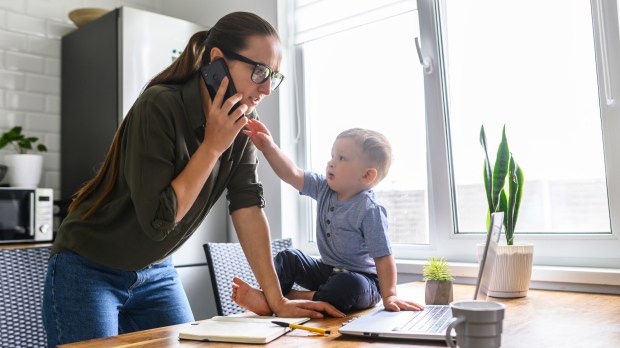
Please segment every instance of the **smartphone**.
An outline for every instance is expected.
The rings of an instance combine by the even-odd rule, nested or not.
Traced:
[[[201,67],[200,70],[201,75],[205,83],[212,100],[213,100],[217,92],[224,77],[227,76],[229,81],[227,89],[225,93],[223,101],[225,101],[229,98],[237,93],[236,89],[226,63],[221,57],[212,61],[208,64]],[[238,102],[231,108],[230,114],[242,103]]]

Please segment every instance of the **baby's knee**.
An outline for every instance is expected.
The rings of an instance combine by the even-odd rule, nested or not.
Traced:
[[[294,260],[299,258],[302,256],[301,251],[295,248],[287,248],[277,253],[274,258],[276,260],[280,260],[284,261],[285,260]]]
[[[351,277],[341,276],[336,279],[332,279],[327,283],[321,286],[314,295],[314,300],[319,301],[323,301],[331,304],[342,311],[357,310],[371,307],[378,303],[381,299],[379,292],[375,284],[371,281],[362,277]]]

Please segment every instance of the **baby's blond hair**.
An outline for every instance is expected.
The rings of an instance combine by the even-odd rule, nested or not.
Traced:
[[[362,128],[353,128],[341,132],[337,137],[337,139],[350,138],[360,145],[364,154],[369,162],[377,171],[377,178],[373,184],[373,187],[386,177],[390,168],[392,159],[392,151],[390,143],[384,135],[376,131]]]

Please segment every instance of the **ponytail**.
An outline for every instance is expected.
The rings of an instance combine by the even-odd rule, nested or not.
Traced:
[[[103,184],[103,191],[97,200],[80,218],[86,219],[96,211],[102,204],[105,199],[114,188],[118,175],[119,170],[120,154],[121,141],[127,118],[125,118],[117,130],[104,161],[94,178],[82,187],[74,196],[74,198],[68,208],[69,212],[73,211],[101,185]]]
[[[206,48],[205,43],[209,34],[209,30],[196,32],[190,39],[186,47],[180,56],[168,67],[153,78],[147,85],[145,89],[158,84],[176,84],[185,82],[191,77],[195,75],[200,68],[203,62],[203,55],[205,54]]]

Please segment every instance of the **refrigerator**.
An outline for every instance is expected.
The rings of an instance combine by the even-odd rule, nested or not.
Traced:
[[[98,167],[102,163],[117,128],[148,81],[178,57],[192,34],[206,28],[184,20],[142,10],[126,7],[119,7],[96,20],[62,37],[61,90],[61,195],[59,205],[66,207],[72,196],[83,184],[94,176]],[[207,242],[225,242],[227,238],[227,227],[228,219],[225,199],[221,198],[192,237],[172,256],[191,305],[196,320],[208,318],[216,314],[215,303],[203,245]]]

